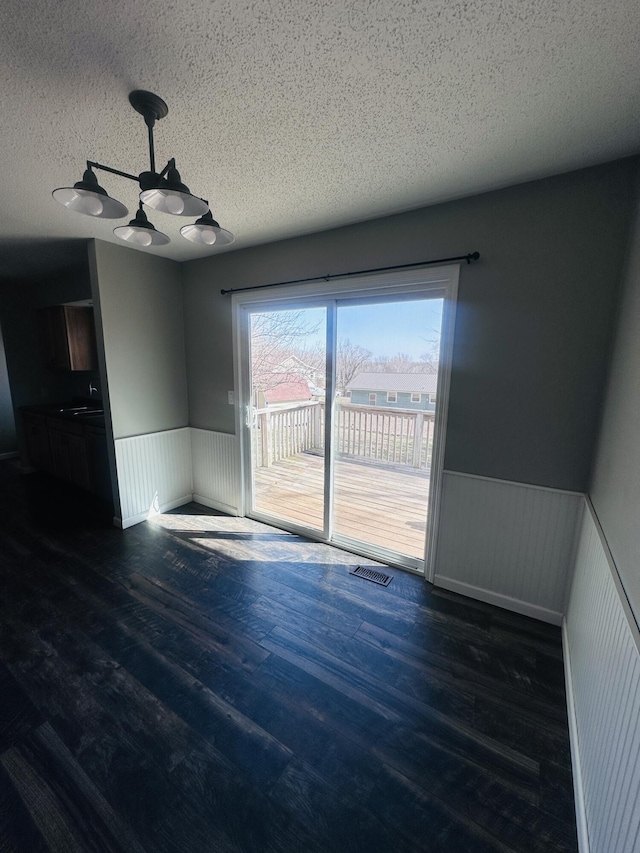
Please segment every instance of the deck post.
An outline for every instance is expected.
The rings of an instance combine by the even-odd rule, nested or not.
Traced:
[[[414,433],[413,458],[413,467],[419,469],[421,465],[422,442],[423,436],[424,412],[419,410],[416,414]]]
[[[261,453],[262,457],[262,467],[270,467],[272,461],[271,457],[270,436],[271,429],[270,414],[267,410],[266,412],[260,412]]]
[[[323,449],[323,443],[321,439],[322,433],[322,404],[318,403],[314,410],[313,445],[314,449]]]

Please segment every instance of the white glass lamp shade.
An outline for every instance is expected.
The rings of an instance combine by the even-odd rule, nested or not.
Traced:
[[[108,196],[105,190],[99,186],[96,177],[90,170],[86,170],[82,181],[77,182],[73,187],[65,187],[54,190],[52,194],[54,199],[69,210],[98,218],[116,219],[125,217],[128,213],[128,209],[120,202]]]
[[[140,201],[150,207],[161,212],[182,216],[201,216],[207,212],[207,204],[201,199],[191,194],[188,187],[182,183],[178,170],[172,167],[168,170],[166,179],[162,179],[157,187],[146,189],[140,193]]]
[[[192,242],[204,245],[210,245],[223,246],[231,244],[235,239],[234,235],[230,232],[223,228],[214,220],[210,211],[209,211],[194,223],[189,225],[183,226],[180,231],[183,237]]]
[[[164,245],[170,242],[169,237],[163,233],[156,230],[154,226],[148,221],[145,212],[140,208],[137,213],[135,219],[131,220],[128,225],[120,226],[114,229],[114,234],[131,245],[137,247],[147,247],[153,245]]]
[[[160,187],[160,188],[146,190],[140,193],[140,200],[146,205],[160,212],[183,216],[195,216],[202,215],[207,209],[206,204],[200,199],[190,194]]]

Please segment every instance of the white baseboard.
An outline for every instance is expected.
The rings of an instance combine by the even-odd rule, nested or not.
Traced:
[[[214,500],[200,495],[194,494],[193,497],[193,501],[202,505],[219,511],[232,516],[238,516],[239,514],[238,508],[220,501]]]
[[[158,514],[177,508],[191,502],[194,495],[188,494],[164,504],[160,505],[158,511],[148,511],[123,519],[119,517],[115,516],[113,520],[115,526],[122,529],[126,529],[149,519]]]
[[[487,603],[558,626],[562,624],[563,614],[552,610],[507,596],[453,579],[435,574],[434,585],[469,597]]]
[[[565,680],[569,733],[572,767],[572,772],[579,853],[589,853],[590,849],[583,786],[576,712],[573,691],[573,682],[571,672],[571,664],[566,619],[562,621],[562,637]]]

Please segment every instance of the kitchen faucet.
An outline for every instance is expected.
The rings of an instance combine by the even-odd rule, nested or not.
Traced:
[[[91,383],[93,382],[89,382],[89,396],[92,397],[93,393],[93,392],[98,393],[98,389]]]

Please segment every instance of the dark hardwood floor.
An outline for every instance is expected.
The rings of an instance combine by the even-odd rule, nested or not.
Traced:
[[[354,557],[247,520],[228,518],[193,504],[123,532],[112,528],[104,508],[38,474],[22,476],[11,462],[0,462],[0,851],[133,851],[349,853],[411,852],[548,853],[577,850],[559,629],[432,588],[416,577],[397,571],[386,589],[347,574]]]

